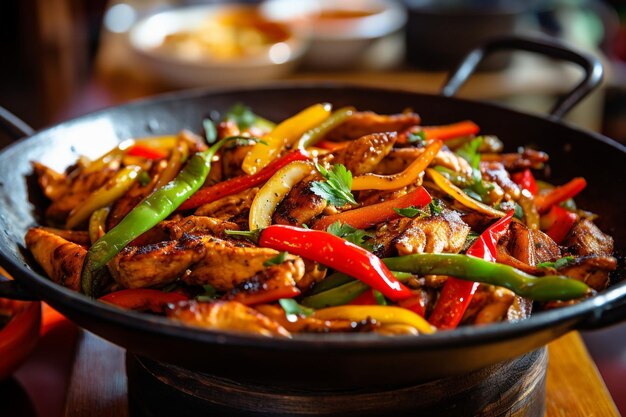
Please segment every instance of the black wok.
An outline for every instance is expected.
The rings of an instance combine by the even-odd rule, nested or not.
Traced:
[[[269,119],[280,120],[315,102],[332,102],[336,107],[351,105],[384,113],[394,113],[411,106],[429,125],[472,118],[483,131],[501,136],[509,150],[532,142],[551,155],[552,182],[562,183],[576,176],[584,176],[590,184],[577,200],[582,207],[600,214],[599,226],[615,238],[618,251],[623,253],[626,242],[624,185],[625,147],[603,136],[566,125],[558,119],[600,81],[602,70],[596,59],[568,50],[547,41],[504,39],[472,52],[450,80],[441,96],[331,84],[286,84],[257,88],[220,91],[194,91],[171,94],[101,111],[30,134],[0,152],[0,262],[17,280],[12,286],[1,287],[0,293],[11,293],[15,297],[27,293],[44,300],[79,325],[137,354],[243,380],[325,389],[390,387],[419,382],[466,372],[529,352],[571,330],[604,327],[626,318],[626,282],[618,282],[597,296],[570,307],[539,313],[520,323],[501,323],[483,327],[466,327],[425,337],[384,337],[372,334],[299,335],[292,340],[268,339],[242,334],[207,331],[181,326],[167,319],[118,309],[95,301],[51,282],[25,250],[23,237],[28,227],[36,223],[39,204],[32,186],[30,161],[38,160],[60,170],[73,163],[79,154],[96,156],[126,138],[178,132],[182,128],[200,129],[200,121],[211,111],[224,111],[236,102],[245,103]],[[526,114],[494,105],[450,97],[470,74],[485,52],[503,48],[520,48],[579,63],[587,71],[584,80],[546,117]]]

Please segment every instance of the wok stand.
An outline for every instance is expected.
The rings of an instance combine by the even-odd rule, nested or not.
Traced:
[[[464,375],[445,378],[412,386],[391,387],[387,390],[331,391],[312,391],[272,385],[272,376],[268,374],[267,385],[223,378],[148,359],[127,352],[126,359],[126,370],[128,378],[128,396],[131,417],[192,416],[205,415],[228,416],[360,416],[442,416],[518,416],[539,417],[545,414],[547,354],[547,348],[543,347],[513,360],[502,362]],[[306,379],[306,369],[302,369],[302,378]]]

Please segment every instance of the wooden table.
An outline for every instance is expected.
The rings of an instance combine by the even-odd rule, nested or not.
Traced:
[[[79,344],[73,369],[65,407],[64,417],[110,417],[125,417],[129,416],[126,393],[127,385],[124,367],[124,350],[109,343],[88,332],[82,332],[79,338]],[[546,417],[607,417],[620,415],[582,342],[580,335],[576,332],[572,332],[549,344],[549,362],[547,374],[547,406]]]

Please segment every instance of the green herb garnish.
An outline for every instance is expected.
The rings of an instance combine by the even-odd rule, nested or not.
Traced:
[[[557,260],[554,262],[546,262],[540,263],[536,265],[538,268],[550,268],[559,269],[570,265],[571,264],[575,262],[575,260],[574,256],[567,256]]]
[[[308,317],[316,311],[314,309],[303,306],[297,303],[295,300],[287,298],[279,299],[279,303],[285,312],[286,316],[303,316]]]
[[[424,146],[426,143],[426,135],[424,131],[420,130],[421,131],[414,132],[410,132],[407,136],[407,141],[410,143],[415,144],[419,146]]]
[[[202,285],[203,289],[203,292],[197,295],[196,298],[197,301],[205,302],[209,302],[214,300],[219,297],[218,296],[217,291],[213,286],[209,284],[204,284],[206,285]]]
[[[151,182],[151,179],[149,175],[146,171],[141,171],[137,177],[137,180],[142,187],[146,186],[147,185]]]
[[[333,165],[330,171],[326,169],[322,166],[316,163],[317,170],[327,181],[316,181],[312,183],[311,190],[317,195],[327,200],[329,204],[337,207],[341,207],[349,203],[356,204],[353,194],[351,193],[352,179],[352,174],[343,164],[337,164]]]
[[[436,198],[433,198],[431,202],[429,203],[428,208],[430,215],[436,216],[441,214],[443,211],[444,207],[442,201]]]
[[[357,229],[345,223],[340,223],[342,222],[338,221],[328,226],[326,231],[334,235],[342,238],[354,244],[362,247],[368,250],[372,249],[371,245],[368,241],[374,236],[372,234],[361,229]]]
[[[423,210],[418,208],[414,206],[408,206],[410,207],[402,208],[394,208],[394,211],[398,214],[404,217],[413,218],[419,215],[421,217],[426,217],[430,215],[426,210]]]
[[[257,229],[249,231],[229,230],[224,230],[224,234],[231,236],[243,238],[250,241],[255,244],[258,243],[262,229]]]
[[[288,252],[286,251],[282,251],[276,256],[268,260],[263,263],[263,266],[268,267],[275,265],[279,265],[285,262]]]
[[[203,120],[203,126],[205,133],[205,137],[208,144],[213,144],[217,139],[218,133],[217,135],[217,130],[214,123],[211,119],[207,118]]]

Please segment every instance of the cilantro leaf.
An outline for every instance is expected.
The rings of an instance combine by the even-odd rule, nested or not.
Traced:
[[[420,130],[416,132],[410,132],[407,136],[407,142],[415,144],[419,146],[424,146],[426,143],[426,135],[424,131]]]
[[[295,300],[287,298],[279,299],[279,303],[285,312],[286,316],[303,316],[308,317],[316,311],[314,309],[303,306],[297,303]]]
[[[263,263],[263,266],[268,267],[281,264],[285,261],[288,254],[288,252],[286,251],[282,251],[276,256],[268,260]]]
[[[239,237],[246,239],[256,244],[258,241],[262,230],[260,229],[257,229],[249,231],[229,230],[224,230],[225,234],[230,236]]]
[[[470,231],[466,237],[466,239],[463,245],[462,251],[465,252],[469,249],[479,237],[480,235],[474,231]]]
[[[430,203],[429,202],[428,209],[431,215],[435,216],[440,215],[443,211],[444,207],[442,201],[434,197]]]
[[[357,229],[353,227],[348,224],[338,221],[328,226],[326,231],[334,235],[342,238],[354,244],[362,247],[368,250],[371,250],[371,246],[368,241],[374,236],[372,234],[361,229]]]
[[[546,262],[540,263],[536,265],[538,268],[550,268],[559,269],[568,266],[573,263],[575,262],[575,258],[572,256],[567,256],[557,260],[554,262]]]
[[[352,179],[352,174],[343,164],[337,164],[333,165],[330,171],[326,169],[322,166],[316,163],[316,167],[320,173],[326,180],[325,182],[321,181],[316,181],[312,183],[311,190],[317,195],[327,200],[329,204],[339,207],[343,206],[349,203],[356,204],[353,194],[351,193]]]
[[[207,118],[203,120],[203,127],[205,131],[205,137],[208,144],[212,144],[216,142],[218,134],[217,135],[217,130],[214,123],[211,119]]]
[[[470,164],[472,171],[470,182],[463,191],[471,197],[479,201],[484,202],[485,199],[494,186],[483,181],[480,166],[481,155],[479,149],[483,141],[483,137],[478,137],[465,144],[455,152]]]
[[[246,106],[241,103],[237,103],[231,107],[228,111],[225,116],[225,120],[231,120],[235,122],[241,131],[246,130],[255,124],[257,120],[257,117],[248,106]]]
[[[402,208],[394,208],[394,211],[398,214],[404,217],[413,218],[419,215],[421,217],[425,217],[431,215],[426,211],[418,208],[414,206],[408,206],[410,207]]]

